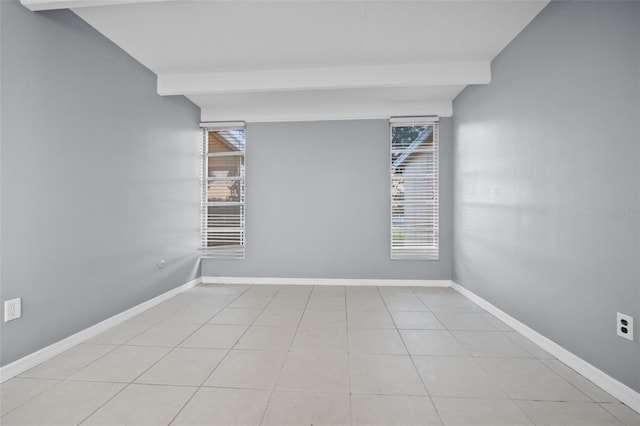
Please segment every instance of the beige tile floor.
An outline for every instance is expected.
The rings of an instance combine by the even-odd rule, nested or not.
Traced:
[[[198,286],[0,385],[1,425],[168,425],[564,425],[640,425],[639,415],[453,290],[440,288],[292,286]]]

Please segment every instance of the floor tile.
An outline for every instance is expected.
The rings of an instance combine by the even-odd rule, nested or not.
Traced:
[[[640,425],[640,414],[623,404],[619,403],[601,403],[600,406],[605,409],[612,414],[626,426],[636,426]]]
[[[300,327],[295,336],[290,349],[293,352],[322,353],[347,353],[348,349],[347,340],[347,333],[346,328],[326,327]]]
[[[208,321],[223,308],[219,307],[206,307],[188,306],[169,315],[163,320],[164,322],[177,323],[202,324]]]
[[[513,331],[511,332],[503,332],[504,335],[519,345],[534,357],[540,359],[554,359],[554,357],[534,343],[529,340],[523,336],[519,333]]]
[[[286,360],[276,387],[279,389],[289,390],[339,392],[349,393],[349,363],[347,354],[303,354],[289,353]]]
[[[432,312],[391,312],[396,326],[400,329],[412,329],[435,330],[441,330],[445,328]]]
[[[227,350],[211,349],[181,348],[175,348],[138,378],[136,379],[136,383],[154,384],[163,385],[177,385],[200,386],[227,354]]]
[[[352,328],[348,329],[349,348],[350,353],[359,354],[408,354],[400,336],[396,330],[378,329],[363,329]]]
[[[212,324],[235,325],[251,325],[262,311],[261,309],[241,308],[225,308],[214,316],[208,323]]]
[[[204,425],[213,426],[231,426],[235,425],[242,426],[259,425],[269,399],[270,391],[259,390],[213,388],[200,388],[176,418],[172,424],[176,426],[187,425],[200,426]]]
[[[353,328],[379,328],[396,329],[395,325],[389,313],[384,311],[369,311],[349,310],[347,316],[348,327]]]
[[[271,298],[275,296],[282,288],[282,286],[276,285],[254,285],[245,292],[241,297],[266,297]]]
[[[349,396],[345,393],[322,393],[277,391],[273,395],[266,411],[263,423],[265,425],[311,425],[315,426],[326,425],[338,426],[343,425],[350,425]]]
[[[511,358],[533,358],[533,356],[500,332],[494,331],[453,331],[452,333],[455,337],[469,353],[476,357]]]
[[[111,382],[130,382],[134,380],[148,368],[169,352],[171,348],[161,347],[133,346],[120,346],[114,350],[71,376],[72,380],[81,380]]]
[[[541,361],[566,380],[588,396],[594,401],[599,402],[618,402],[614,397],[569,367],[565,364],[558,360],[545,359]]]
[[[433,312],[483,312],[482,308],[460,295],[448,295],[423,295],[419,296],[422,302]]]
[[[88,418],[82,425],[151,425],[169,424],[182,407],[195,392],[197,388],[189,387],[138,385],[134,384],[128,386]]]
[[[175,424],[213,425],[302,424],[428,425],[432,424],[497,425],[533,424],[619,424],[640,426],[640,415],[497,319],[450,288],[345,286],[199,285],[164,302],[21,375],[0,385],[1,424],[97,424],[168,424],[175,415]]]
[[[197,295],[191,292],[184,292],[157,305],[150,309],[156,309],[159,311],[163,311],[167,314],[173,312],[186,306],[192,303],[198,299]]]
[[[288,351],[294,335],[295,330],[291,328],[276,327],[268,326],[254,326],[248,329],[246,333],[240,340],[234,349],[247,349],[273,351]]]
[[[269,303],[271,301],[271,297],[257,296],[258,297],[242,295],[230,304],[227,306],[233,308],[245,308],[262,309],[266,307]]]
[[[180,344],[181,347],[201,348],[222,349],[230,349],[235,345],[243,334],[247,330],[247,326],[230,325],[206,324],[197,330]]]
[[[296,328],[300,322],[304,310],[284,309],[265,309],[257,318],[253,325],[271,326],[288,327]]]
[[[450,426],[507,426],[534,425],[527,418],[513,401],[509,400],[476,399],[446,398],[434,397],[433,400],[437,410],[445,425]]]
[[[225,358],[206,381],[204,386],[221,387],[229,387],[251,389],[273,389],[286,357],[286,352],[249,351],[241,350],[232,350]]]
[[[267,310],[272,309],[286,309],[301,310],[305,309],[308,300],[308,296],[298,297],[285,297],[275,296],[271,301],[266,308]]]
[[[383,298],[387,298],[402,297],[412,296],[416,297],[411,287],[407,286],[378,286],[377,288],[379,293]]]
[[[0,415],[3,416],[44,391],[59,383],[57,380],[28,378],[23,378],[17,377],[4,382],[0,387]]]
[[[80,382],[66,381],[58,384],[34,397],[2,418],[2,426],[19,425],[33,425],[62,426],[78,424],[123,388],[125,384]]]
[[[312,295],[309,301],[307,306],[307,310],[339,310],[346,311],[346,301],[344,296],[334,297],[317,297]]]
[[[427,426],[434,425],[441,425],[439,417],[433,405],[428,397],[412,396],[378,395],[364,395],[356,394],[351,397],[352,424],[355,426],[394,426],[423,425]]]
[[[152,322],[138,322],[126,321],[84,342],[85,343],[118,345],[123,344],[150,328],[156,323]]]
[[[477,358],[478,363],[487,371],[513,399],[552,401],[591,401],[588,397],[562,378],[556,373],[536,359],[505,359]]]
[[[346,292],[344,286],[335,286],[331,285],[325,286],[319,286],[314,286],[311,294],[311,298],[318,297],[345,297]]]
[[[379,291],[377,287],[371,286],[345,286],[345,293],[347,297],[354,297],[366,299],[367,298],[380,298],[381,296]]]
[[[513,329],[504,322],[496,317],[488,313],[485,313],[485,319],[493,325],[497,330],[505,332],[513,332]]]
[[[438,319],[444,326],[450,330],[463,330],[486,331],[497,331],[496,327],[487,319],[485,313],[465,312],[436,312],[435,314]]]
[[[581,402],[562,402],[540,401],[515,401],[521,409],[536,425],[555,426],[606,426],[622,425],[624,424],[607,411],[595,403]]]
[[[429,357],[415,356],[413,358],[417,369],[430,395],[434,396],[479,398],[508,399],[508,395],[504,392],[493,378],[485,372],[481,366],[472,358],[454,357]]]
[[[352,355],[350,361],[351,389],[353,393],[409,395],[426,395],[425,389],[416,370],[409,356],[371,355],[356,356]]]
[[[146,346],[161,346],[174,347],[176,346],[195,331],[201,325],[197,324],[160,322],[127,342],[127,345]]]
[[[380,311],[387,312],[387,309],[381,297],[376,295],[377,296],[365,297],[347,296],[346,303],[347,301],[347,308],[349,311],[356,310],[365,310]]]
[[[169,304],[161,304],[145,311],[133,317],[128,321],[134,322],[153,323],[157,323],[161,321],[165,318],[172,313],[185,306],[186,304],[175,305]]]
[[[470,356],[468,353],[453,336],[449,331],[433,330],[400,330],[400,333],[408,349],[410,354],[415,355],[448,356]]]
[[[204,295],[199,297],[190,304],[191,307],[200,308],[206,308],[217,309],[219,310],[227,306],[237,298],[237,295]]]
[[[59,379],[67,378],[89,364],[115,349],[117,346],[109,345],[80,344],[29,370],[21,374],[20,377]]]
[[[277,297],[308,297],[312,293],[313,287],[308,285],[288,285],[281,287],[277,294]]]
[[[346,328],[346,310],[311,310],[307,309],[304,313],[300,326],[303,327],[341,327]]]
[[[414,311],[412,312],[421,311],[419,312],[430,311],[419,298],[415,296],[406,296],[400,297],[397,296],[393,297],[384,298],[385,303],[390,312],[400,312],[405,311],[409,312]]]

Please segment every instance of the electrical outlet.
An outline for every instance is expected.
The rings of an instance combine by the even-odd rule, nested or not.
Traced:
[[[617,312],[617,335],[626,339],[632,341],[634,340],[633,333],[633,317]]]
[[[21,298],[15,298],[17,299],[8,300],[4,302],[4,321],[6,322],[17,319],[21,317]]]

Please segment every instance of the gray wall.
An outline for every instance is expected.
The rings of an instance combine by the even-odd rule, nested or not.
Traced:
[[[442,119],[440,127],[441,210],[440,261],[389,261],[390,216],[389,197],[389,135],[388,120],[374,120],[249,124],[247,128],[247,211],[246,216],[247,237],[246,260],[221,260],[203,259],[202,272],[203,276],[235,276],[258,277],[387,279],[451,279],[452,227],[452,132],[450,119]]]
[[[615,336],[616,311],[632,314],[640,325],[640,151],[640,89],[640,2],[570,2],[558,1],[550,3],[526,29],[492,62],[493,79],[489,86],[467,87],[454,102],[455,171],[454,280],[572,352],[640,392],[640,335],[637,329],[634,343]]]
[[[1,364],[5,364],[70,335],[198,276],[199,212],[199,109],[182,97],[162,98],[156,94],[155,76],[69,11],[32,13],[14,1],[1,0],[1,12],[1,233],[1,300],[23,297],[23,318],[0,325]],[[160,258],[167,261],[164,270],[156,268]]]

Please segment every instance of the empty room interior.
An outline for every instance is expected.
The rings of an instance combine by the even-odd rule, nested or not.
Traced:
[[[3,316],[0,326],[0,425],[620,425],[640,426],[640,1],[487,0],[391,1],[0,0],[0,292]]]

